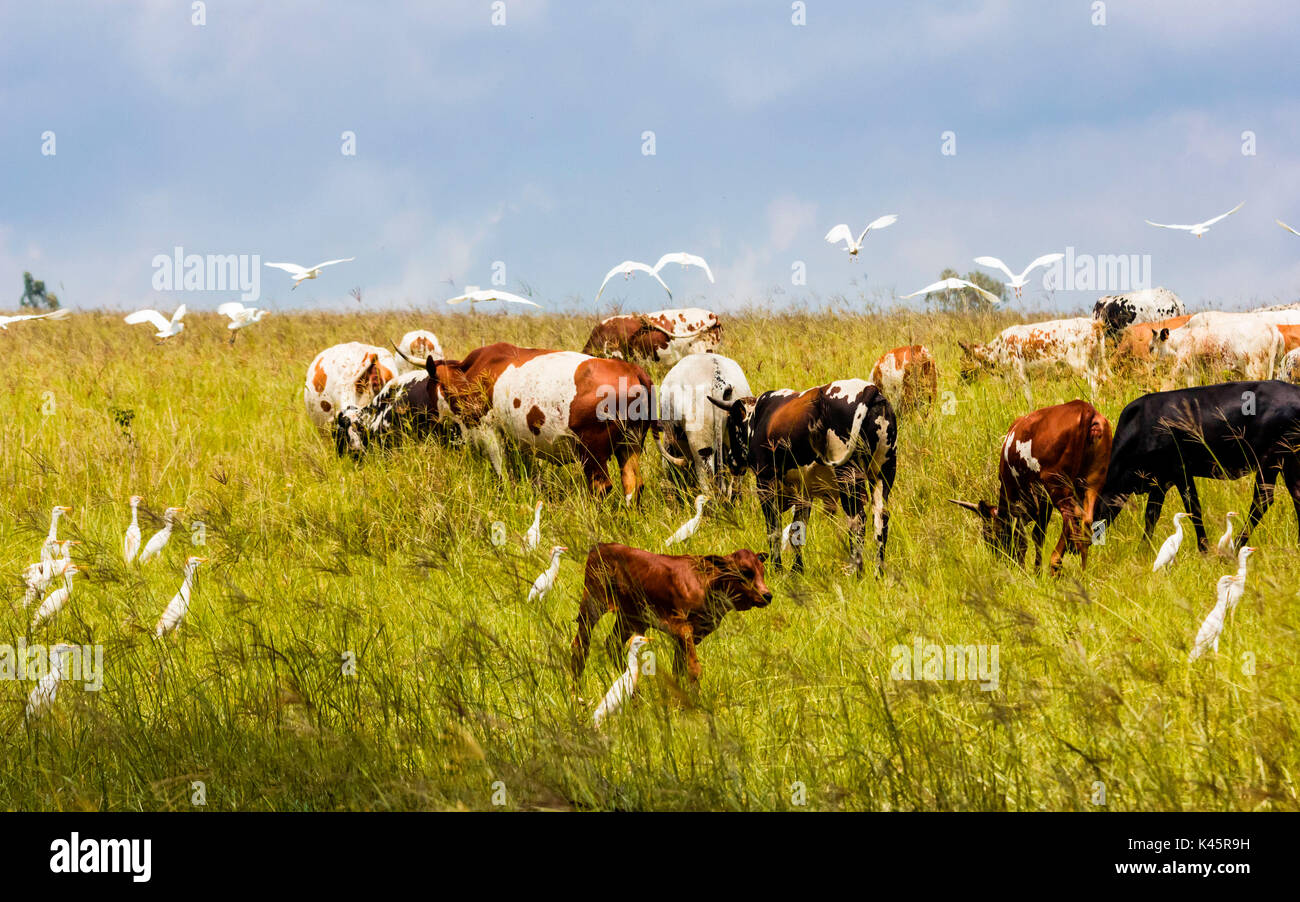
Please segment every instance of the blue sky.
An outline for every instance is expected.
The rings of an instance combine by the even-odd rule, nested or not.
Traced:
[[[944,266],[974,270],[973,256],[994,254],[1018,269],[1037,255],[1073,246],[1077,254],[1150,254],[1153,283],[1173,288],[1189,305],[1229,308],[1300,299],[1300,239],[1273,224],[1280,218],[1300,228],[1300,72],[1294,51],[1299,13],[1283,0],[1238,5],[1182,0],[1111,0],[1098,27],[1090,0],[887,4],[806,0],[806,26],[793,25],[790,0],[604,3],[504,0],[506,25],[492,25],[493,3],[206,2],[206,25],[193,26],[191,2],[47,3],[0,6],[8,52],[0,60],[0,282],[15,307],[28,268],[76,307],[215,306],[236,293],[157,293],[150,285],[157,253],[247,254],[302,263],[357,256],[291,294],[284,274],[262,269],[262,303],[274,309],[347,307],[357,285],[368,307],[436,304],[465,284],[490,286],[494,261],[505,263],[508,286],[556,309],[590,308],[604,272],[619,262],[688,249],[710,260],[716,285],[694,270],[666,272],[676,300],[724,309],[864,293],[881,304],[933,281]],[[839,221],[855,227],[893,211],[900,222],[870,237],[857,263],[821,239]],[[651,310],[667,300],[651,280],[617,281],[600,301]],[[1081,310],[1101,291],[1045,293],[1036,279],[1023,305]],[[1245,200],[1245,208],[1200,239],[1143,224],[1205,220]],[[356,133],[356,156],[341,154],[343,131]],[[55,132],[57,154],[41,155],[43,132]],[[807,285],[791,285],[793,262],[805,263]],[[941,154],[943,132],[956,133],[956,155]],[[655,155],[642,155],[642,132],[655,132]],[[1242,132],[1255,133],[1256,154],[1242,155]]]

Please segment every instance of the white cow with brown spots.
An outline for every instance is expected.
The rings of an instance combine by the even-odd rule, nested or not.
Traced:
[[[325,349],[312,362],[307,371],[304,388],[304,401],[309,418],[323,432],[331,432],[338,413],[350,407],[365,407],[397,373],[398,365],[393,353],[382,348],[358,342],[348,342]]]
[[[1193,316],[1179,329],[1157,333],[1153,348],[1157,356],[1173,357],[1174,366],[1164,388],[1169,389],[1184,381],[1187,387],[1193,386],[1198,374],[1207,370],[1217,381],[1223,373],[1236,373],[1246,380],[1264,380],[1273,378],[1277,364],[1285,352],[1286,342],[1277,321],[1288,319],[1286,314],[1204,312]]]
[[[436,334],[427,330],[414,330],[406,333],[396,347],[398,354],[396,361],[398,375],[417,370],[424,371],[424,362],[429,356],[439,361],[446,358]],[[412,361],[419,361],[418,365]]]
[[[593,330],[582,351],[586,354],[645,362],[674,363],[689,354],[716,351],[720,343],[722,326],[716,313],[702,308],[661,309],[647,314],[620,314],[603,319]]]
[[[1012,372],[1028,390],[1028,370],[1064,364],[1078,377],[1086,380],[1091,390],[1095,393],[1098,383],[1110,377],[1105,351],[1105,324],[1089,317],[1072,318],[1016,325],[1004,329],[997,338],[985,345],[958,342],[964,354],[961,369],[962,378],[968,381],[982,371]]]
[[[911,345],[887,351],[877,361],[872,371],[870,381],[881,389],[897,414],[925,407],[933,403],[937,394],[937,369],[931,352],[924,345]]]

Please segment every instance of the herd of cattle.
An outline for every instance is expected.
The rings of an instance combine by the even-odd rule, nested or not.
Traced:
[[[679,642],[692,676],[698,673],[693,644],[715,625],[719,610],[759,606],[771,599],[763,580],[765,561],[781,568],[783,548],[793,549],[795,571],[803,569],[802,542],[783,542],[782,516],[804,525],[815,503],[848,516],[849,564],[862,573],[867,519],[872,522],[877,568],[883,568],[901,414],[935,402],[938,378],[933,355],[921,344],[893,349],[879,357],[868,380],[849,377],[799,391],[778,389],[755,394],[737,362],[718,353],[724,328],[715,312],[690,308],[609,317],[596,325],[582,352],[521,348],[502,341],[449,360],[432,332],[410,332],[391,350],[354,342],[321,351],[308,369],[304,394],[308,414],[343,454],[363,455],[368,449],[430,434],[478,448],[501,476],[515,456],[579,462],[590,491],[600,497],[614,488],[607,464],[615,459],[626,504],[637,504],[642,488],[640,459],[647,436],[653,436],[672,479],[686,491],[732,500],[741,476],[753,470],[770,546],[767,554],[667,556],[616,545],[598,545],[589,555],[574,663],[580,672],[593,619],[608,610],[620,612],[620,630],[635,630],[649,611]],[[1174,293],[1159,288],[1100,299],[1092,316],[1011,326],[985,345],[961,344],[963,380],[991,370],[1026,380],[1028,369],[1063,363],[1093,389],[1119,368],[1155,367],[1171,357],[1167,388],[1129,402],[1115,426],[1083,399],[1037,410],[1013,423],[1001,446],[997,503],[954,501],[981,517],[985,539],[1020,561],[1031,541],[1040,566],[1046,526],[1054,508],[1065,522],[1049,567],[1056,573],[1067,550],[1078,553],[1085,567],[1089,547],[1132,495],[1147,495],[1144,531],[1149,539],[1169,489],[1178,489],[1204,552],[1207,540],[1194,478],[1255,478],[1254,500],[1239,544],[1244,545],[1270,503],[1280,474],[1300,515],[1300,387],[1272,379],[1279,373],[1300,377],[1300,307],[1188,316]],[[1203,371],[1234,372],[1247,381],[1197,386],[1190,383]],[[644,366],[670,366],[657,388]],[[725,595],[723,609],[709,599]]]

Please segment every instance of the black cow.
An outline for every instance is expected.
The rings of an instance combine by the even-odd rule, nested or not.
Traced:
[[[876,386],[859,378],[836,381],[797,393],[790,390],[768,391],[759,397],[723,402],[709,395],[711,403],[728,412],[728,464],[737,475],[753,468],[770,543],[773,566],[781,569],[781,513],[794,506],[793,524],[801,524],[799,532],[791,541],[795,551],[794,571],[803,571],[801,540],[814,499],[824,499],[833,512],[836,499],[849,518],[849,558],[859,575],[862,571],[867,507],[871,507],[878,546],[878,569],[882,569],[889,523],[888,500],[896,475],[897,422],[890,403]]]
[[[1130,494],[1147,494],[1143,535],[1150,539],[1169,488],[1177,487],[1195,528],[1201,552],[1208,548],[1194,478],[1236,479],[1252,473],[1255,478],[1254,494],[1247,524],[1240,540],[1243,546],[1273,500],[1274,484],[1280,473],[1300,514],[1300,386],[1276,381],[1242,381],[1147,394],[1126,405],[1116,426],[1107,478],[1094,519],[1112,522]]]

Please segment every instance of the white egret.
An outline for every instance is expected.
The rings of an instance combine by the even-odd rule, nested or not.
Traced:
[[[654,266],[653,272],[658,278],[658,273],[667,265],[671,263],[678,263],[684,268],[688,266],[695,266],[703,269],[710,282],[714,283],[715,279],[706,261],[700,256],[683,252],[673,252],[662,255]]]
[[[49,319],[60,320],[64,319],[69,315],[69,311],[63,307],[50,312],[38,314],[20,314],[16,315],[0,316],[0,331],[7,331],[9,325],[16,322],[40,319]]]
[[[1228,511],[1226,515],[1226,530],[1218,541],[1216,548],[1217,552],[1220,556],[1232,556],[1233,552],[1233,519],[1240,515],[1234,511]]]
[[[29,565],[22,574],[26,589],[22,607],[27,608],[41,592],[45,591],[57,576],[61,575],[72,562],[70,556],[72,544],[81,544],[74,540],[63,540],[58,543],[61,556]]]
[[[838,224],[828,231],[825,237],[826,241],[833,244],[843,241],[851,257],[858,256],[862,243],[869,232],[885,228],[896,222],[898,218],[897,214],[888,214],[872,221],[855,240],[852,232],[847,224]]]
[[[296,289],[301,282],[310,279],[316,279],[320,274],[320,270],[328,266],[340,263],[354,261],[354,257],[329,260],[310,267],[303,267],[293,263],[285,262],[266,262],[266,266],[282,270],[290,274],[294,282],[291,290]]]
[[[149,539],[139,557],[139,563],[143,564],[160,554],[170,538],[173,530],[176,516],[183,512],[183,507],[168,507],[164,512],[164,526]]]
[[[45,540],[41,548],[40,557],[42,562],[51,561],[58,548],[59,541],[57,535],[59,522],[62,517],[73,510],[70,506],[57,505],[52,508],[50,526]]]
[[[445,303],[452,304],[458,304],[467,301],[474,303],[480,302],[499,301],[510,303],[522,304],[540,308],[541,305],[529,299],[504,291],[468,289],[465,294],[449,299]]]
[[[524,536],[522,545],[524,551],[532,551],[536,549],[540,542],[540,522],[543,505],[543,501],[538,501],[535,506],[534,517],[531,525],[526,532]]]
[[[685,523],[671,536],[665,542],[665,547],[669,547],[675,544],[685,541],[695,534],[701,521],[704,507],[708,500],[706,495],[701,494],[696,496],[694,500],[695,508],[695,515]]]
[[[1256,549],[1250,546],[1245,546],[1240,550],[1238,572],[1234,575],[1225,575],[1217,581],[1217,599],[1215,605],[1198,630],[1193,649],[1189,653],[1188,662],[1195,660],[1211,647],[1217,654],[1219,642],[1227,613],[1235,608],[1243,594],[1248,558]]]
[[[618,711],[634,693],[642,672],[641,652],[651,640],[644,635],[636,634],[629,641],[626,671],[614,682],[596,709],[593,716],[593,724],[598,730],[607,716]]]
[[[1049,265],[1063,259],[1064,253],[1055,253],[1040,256],[1032,262],[1020,274],[1014,274],[1001,259],[990,256],[980,256],[973,259],[978,265],[1000,269],[1008,278],[1007,285],[1013,289],[1015,297],[1022,298],[1022,291],[1027,283],[1029,273],[1040,266]]]
[[[70,598],[74,575],[82,571],[74,564],[69,563],[63,570],[64,585],[54,590],[43,600],[34,617],[32,623],[33,628],[44,622],[62,609]]]
[[[604,278],[596,296],[597,301],[607,284],[614,276],[621,274],[628,279],[633,272],[644,272],[652,276],[664,289],[671,299],[671,291],[658,273],[657,268],[641,262],[627,260],[610,270]]]
[[[58,643],[49,649],[49,670],[43,675],[29,695],[26,707],[27,718],[38,716],[51,707],[55,700],[59,683],[68,677],[68,658],[77,647],[66,643]]]
[[[568,550],[566,546],[554,546],[551,550],[550,564],[547,569],[540,574],[533,583],[528,595],[528,602],[542,599],[553,588],[559,571],[560,557],[562,553]]]
[[[173,599],[169,602],[155,628],[155,636],[160,638],[167,633],[179,628],[181,621],[187,613],[191,599],[192,585],[195,573],[199,565],[209,559],[204,557],[192,556],[187,559],[182,584]]]
[[[1231,210],[1213,218],[1202,222],[1191,224],[1165,224],[1154,222],[1150,220],[1144,220],[1149,225],[1168,229],[1186,231],[1199,238],[1205,234],[1211,226],[1238,211],[1244,205],[1244,201]]]
[[[145,309],[130,314],[123,319],[128,324],[148,323],[156,327],[155,337],[161,340],[165,340],[181,333],[186,326],[182,321],[187,311],[186,304],[180,304],[169,319],[159,312],[152,309]]]
[[[1174,533],[1165,540],[1160,549],[1153,565],[1152,572],[1155,572],[1171,564],[1181,545],[1183,538],[1182,520],[1187,518],[1191,515],[1183,511],[1174,515]]]
[[[951,277],[931,284],[915,292],[901,296],[906,300],[920,295],[924,295],[941,291],[950,291],[968,288],[974,290],[991,304],[996,305],[1001,303],[1002,299],[988,291],[966,280]]]
[[[227,317],[231,320],[227,327],[232,333],[258,322],[268,314],[269,310],[246,306],[239,302],[229,302],[221,304],[218,308],[218,313]],[[231,334],[231,344],[235,339],[235,334]]]
[[[135,560],[141,546],[141,532],[138,522],[138,508],[143,499],[137,495],[132,495],[129,500],[131,511],[131,521],[125,532],[123,543],[123,550],[125,562],[130,563]]]

